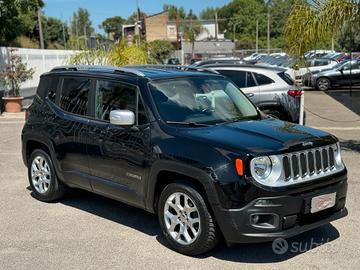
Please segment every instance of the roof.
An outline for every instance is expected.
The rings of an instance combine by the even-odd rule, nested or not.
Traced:
[[[207,71],[203,69],[196,69],[186,70],[185,71],[186,67],[180,66],[152,65],[132,66],[121,67],[107,66],[86,65],[80,66],[76,66],[70,65],[68,66],[61,66],[53,68],[49,73],[66,72],[79,72],[105,74],[124,75],[129,75],[135,77],[143,77],[152,80],[181,77],[196,76],[220,76],[215,73],[216,72],[210,71],[207,73],[198,71]]]
[[[202,66],[204,68],[210,69],[221,68],[242,68],[247,69],[245,68],[252,69],[263,69],[276,71],[283,72],[281,71],[286,71],[286,68],[282,67],[268,66],[255,65],[245,64],[234,64],[228,63],[230,64],[224,63],[221,63],[217,64],[210,64]]]

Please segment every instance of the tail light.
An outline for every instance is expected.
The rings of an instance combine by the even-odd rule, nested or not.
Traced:
[[[288,92],[288,96],[289,95],[293,97],[298,97],[302,96],[302,90],[288,90],[287,94]]]
[[[29,110],[25,110],[25,121],[27,121],[30,115],[30,114]]]

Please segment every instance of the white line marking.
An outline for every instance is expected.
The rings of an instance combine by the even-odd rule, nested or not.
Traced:
[[[26,122],[24,121],[3,121],[5,122],[0,122],[0,125],[5,124],[23,124]]]

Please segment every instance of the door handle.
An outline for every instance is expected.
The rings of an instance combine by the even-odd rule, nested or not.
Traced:
[[[253,93],[252,93],[245,94],[249,97],[254,97],[255,94]]]

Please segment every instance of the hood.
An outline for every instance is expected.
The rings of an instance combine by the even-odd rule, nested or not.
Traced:
[[[194,128],[178,129],[178,135],[182,135],[197,141],[213,145],[215,147],[223,148],[232,151],[242,151],[248,153],[262,153],[266,154],[278,152],[295,151],[298,149],[304,149],[304,141],[307,148],[334,143],[336,139],[328,133],[308,127],[295,124],[274,119],[266,119],[259,121],[246,121],[219,125],[206,128]]]

